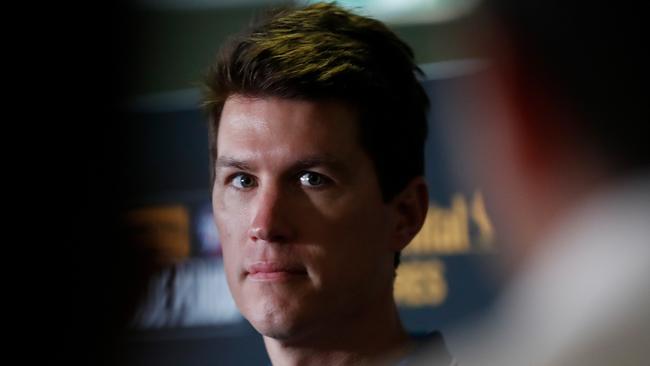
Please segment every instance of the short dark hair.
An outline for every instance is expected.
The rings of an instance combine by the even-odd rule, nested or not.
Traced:
[[[429,101],[416,76],[423,73],[415,63],[412,50],[381,22],[355,14],[332,3],[320,3],[300,8],[285,8],[273,11],[242,33],[231,38],[219,51],[216,62],[209,70],[205,83],[204,105],[209,115],[211,163],[216,159],[218,126],[223,106],[230,95],[269,96],[306,100],[329,99],[341,100],[356,108],[360,116],[360,143],[373,161],[384,200],[388,201],[400,193],[414,177],[424,175],[424,145],[427,133],[427,116]]]

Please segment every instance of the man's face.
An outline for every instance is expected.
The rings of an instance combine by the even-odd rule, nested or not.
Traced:
[[[216,176],[213,192],[213,208],[222,243],[225,268],[230,289],[239,309],[260,333],[274,338],[288,339],[327,329],[346,322],[392,296],[393,257],[391,229],[394,225],[394,218],[388,205],[384,203],[373,164],[358,142],[357,114],[343,103],[330,101],[313,102],[275,98],[251,98],[235,95],[226,101],[221,117],[217,143]]]

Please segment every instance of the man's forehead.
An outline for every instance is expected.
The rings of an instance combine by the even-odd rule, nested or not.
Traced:
[[[298,117],[307,118],[313,121],[343,121],[354,130],[358,129],[361,115],[359,109],[351,103],[340,99],[332,98],[307,99],[301,98],[287,98],[275,96],[236,94],[232,94],[226,100],[217,121],[217,129],[223,124],[224,120],[237,123],[243,120],[250,120],[251,118],[266,119],[279,115],[286,119]]]
[[[218,157],[228,157],[230,161],[251,161],[279,156],[286,160],[287,154],[293,160],[325,165],[341,165],[343,160],[361,147],[358,137],[357,114],[345,104],[332,101],[309,101],[268,97],[256,97],[234,96],[231,105],[225,106],[219,125],[217,149]]]

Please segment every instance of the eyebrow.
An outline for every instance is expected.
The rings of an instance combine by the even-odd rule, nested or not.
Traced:
[[[329,154],[319,154],[300,159],[292,164],[289,170],[297,171],[304,170],[319,166],[324,166],[338,173],[345,174],[348,170],[343,161]],[[235,168],[244,171],[249,171],[253,170],[253,165],[248,161],[226,156],[222,156],[217,159],[216,166],[217,169],[222,168]]]
[[[323,166],[327,167],[336,171],[343,172],[345,171],[345,164],[339,159],[333,156],[326,154],[321,155],[317,155],[298,160],[293,165],[293,169],[298,170],[303,170],[311,168],[318,166]]]
[[[219,157],[216,162],[216,168],[235,168],[241,170],[248,171],[252,170],[251,165],[246,161],[237,159],[230,157],[224,156],[226,157]]]

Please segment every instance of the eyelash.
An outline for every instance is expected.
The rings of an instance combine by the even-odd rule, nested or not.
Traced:
[[[321,188],[331,182],[331,180],[327,177],[321,174],[314,172],[308,171],[304,171],[298,174],[300,184],[311,188]],[[302,183],[309,182],[309,178],[305,179],[302,178],[308,175],[309,174],[316,177],[321,181],[320,184],[314,185],[310,185],[304,184]]]
[[[322,188],[332,182],[332,180],[326,176],[322,174],[316,172],[310,171],[303,171],[297,174],[298,181],[300,185],[314,189]],[[232,175],[228,178],[226,183],[231,186],[237,189],[242,190],[246,190],[257,186],[257,182],[255,177],[246,173],[239,172]],[[314,176],[319,179],[320,183],[315,185],[303,184],[306,183],[310,183],[308,178],[304,179],[302,178],[308,175]],[[251,182],[249,186],[235,185],[237,180],[242,178],[250,178]]]
[[[237,189],[241,190],[245,190],[256,186],[257,184],[256,179],[252,176],[248,174],[240,172],[232,175],[228,178],[227,183],[227,184],[232,186]],[[246,187],[239,187],[234,184],[237,182],[238,177],[246,177],[251,179],[252,180],[252,184],[250,186]]]

